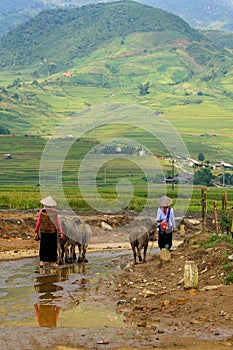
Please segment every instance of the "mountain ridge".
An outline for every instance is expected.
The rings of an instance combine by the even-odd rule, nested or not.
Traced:
[[[22,24],[2,38],[1,43],[1,50],[0,65],[2,69],[10,66],[14,64],[19,66],[37,64],[46,60],[54,61],[58,51],[61,57],[62,68],[67,69],[71,66],[74,58],[83,57],[91,53],[102,43],[115,37],[124,37],[135,32],[165,32],[170,30],[177,33],[178,37],[190,40],[203,41],[209,42],[206,37],[191,27],[179,17],[162,10],[140,4],[137,2],[127,0],[95,5],[86,5],[79,8],[72,9],[44,11],[26,23]],[[61,69],[61,63],[58,59],[52,70],[53,74]]]
[[[139,3],[159,8],[177,15],[187,22],[194,28],[233,31],[233,4],[232,0],[179,0],[178,2],[169,0],[138,0]],[[67,8],[71,8],[90,4],[102,3],[102,1],[88,0],[55,0],[51,1],[43,0],[22,0],[19,2],[16,0],[12,0],[11,2],[3,0],[0,5],[0,37],[19,25],[27,21],[42,11],[50,9]],[[115,2],[111,0],[107,0],[103,2]]]

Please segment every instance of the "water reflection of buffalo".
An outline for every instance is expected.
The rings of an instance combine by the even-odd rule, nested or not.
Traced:
[[[92,231],[91,230],[90,225],[81,221],[78,217],[61,217],[61,221],[64,237],[62,240],[59,240],[58,247],[58,263],[61,264],[64,262],[69,263],[74,263],[76,260],[76,254],[75,250],[76,244],[78,247],[78,256],[77,263],[84,262],[88,262],[86,255],[87,251],[88,244],[90,240]]]
[[[146,257],[149,241],[149,234],[147,228],[143,226],[134,226],[136,227],[132,228],[129,237],[129,239],[133,253],[134,261],[135,264],[137,264],[137,256],[139,261],[140,262],[146,262]],[[143,248],[143,258],[142,260],[141,251]]]

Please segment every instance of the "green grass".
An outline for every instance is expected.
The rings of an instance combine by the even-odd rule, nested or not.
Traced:
[[[75,210],[82,209],[90,209],[90,205],[86,204],[80,192],[80,186],[84,186],[85,195],[95,201],[95,195],[91,184],[95,183],[100,197],[107,200],[113,200],[117,198],[117,192],[116,185],[122,180],[131,182],[134,191],[131,199],[126,208],[133,210],[142,210],[147,201],[147,207],[153,209],[156,205],[156,199],[166,193],[173,198],[175,203],[178,196],[177,210],[182,209],[182,205],[188,207],[188,211],[201,212],[201,193],[202,187],[198,186],[191,187],[185,185],[175,186],[175,190],[172,190],[170,185],[152,183],[158,175],[171,171],[171,163],[160,158],[120,155],[107,157],[97,153],[89,154],[86,171],[84,167],[84,178],[79,179],[78,175],[82,169],[81,163],[92,149],[104,138],[108,139],[116,130],[107,126],[104,133],[101,128],[96,130],[96,133],[92,130],[90,135],[73,143],[71,148],[69,139],[60,140],[59,145],[65,149],[69,149],[62,164],[62,186],[68,199],[72,204]],[[40,195],[46,185],[57,186],[56,180],[57,176],[56,170],[60,160],[59,147],[57,151],[57,158],[52,159],[53,163],[48,164],[46,175],[46,180],[42,187],[36,186],[40,183],[39,173],[42,154],[46,151],[46,139],[34,137],[0,136],[0,148],[1,168],[0,172],[1,190],[0,208],[15,208],[22,209],[33,208],[38,202]],[[218,188],[207,188],[207,210],[213,212],[213,202],[217,200],[217,208],[221,210],[223,193],[227,190],[228,198],[228,207],[233,206],[233,188]],[[140,134],[144,144],[150,141],[145,133],[140,133],[139,129],[133,130],[126,125],[125,136],[134,138]],[[122,196],[126,199],[130,188],[129,184],[125,183]],[[12,159],[4,159],[4,153],[12,153]],[[157,152],[161,144],[157,143]],[[28,196],[22,195],[25,190]],[[59,198],[60,189],[57,192]],[[94,134],[95,138],[90,137]]]
[[[232,247],[231,249],[233,249],[233,243],[232,238],[229,236],[222,236],[220,237],[216,235],[211,235],[211,236],[207,238],[207,240],[200,245],[200,248],[209,249],[207,248],[212,248],[216,245],[223,243],[221,242],[226,242],[230,244]]]
[[[226,279],[226,285],[229,285],[233,283],[233,270],[232,270],[227,274]]]
[[[9,128],[12,133],[21,134],[52,135],[55,131],[55,129],[65,118],[73,113],[80,112],[91,106],[97,106],[101,104],[112,104],[118,102],[123,102],[136,104],[147,107],[151,111],[160,111],[164,114],[156,118],[158,120],[166,118],[172,123],[184,140],[192,158],[196,158],[199,153],[203,152],[206,160],[214,162],[218,160],[223,160],[233,162],[232,147],[232,136],[233,122],[231,106],[232,102],[217,99],[213,96],[208,103],[206,96],[201,96],[203,103],[197,105],[194,101],[200,98],[196,96],[181,96],[167,92],[163,92],[161,86],[151,86],[150,90],[150,94],[144,97],[140,97],[137,85],[133,84],[128,88],[107,88],[80,86],[78,87],[69,85],[55,89],[51,86],[41,89],[35,88],[36,97],[31,98],[31,106],[27,106],[27,101],[21,101],[18,107],[18,112],[22,111],[22,117],[18,117],[18,122],[12,124],[14,111],[10,108],[7,114],[2,118],[2,125]],[[24,117],[26,112],[28,124],[22,123]],[[25,86],[15,91],[21,95]],[[212,133],[217,135],[214,138],[206,135]],[[153,125],[153,120],[148,121]],[[114,92],[114,96],[110,95]]]
[[[99,48],[87,57],[74,61],[72,69],[73,77],[69,79],[63,76],[63,71],[45,78],[38,78],[38,85],[31,85],[34,79],[30,76],[30,68],[33,72],[35,67],[24,69],[2,72],[2,85],[6,85],[8,91],[3,94],[1,124],[6,127],[10,128],[11,133],[22,135],[27,133],[46,137],[53,134],[57,128],[66,117],[75,113],[79,113],[90,107],[97,107],[103,104],[112,104],[120,102],[147,107],[151,112],[149,123],[153,126],[154,118],[153,113],[158,111],[164,113],[157,116],[157,120],[166,118],[172,123],[184,140],[192,158],[196,158],[200,152],[204,153],[205,159],[214,162],[221,159],[226,161],[233,162],[232,147],[232,132],[233,124],[231,86],[231,70],[227,58],[224,64],[228,66],[228,75],[223,75],[218,72],[216,79],[206,82],[202,80],[204,73],[218,70],[217,61],[211,66],[203,66],[196,63],[191,68],[196,72],[191,80],[189,76],[191,67],[187,64],[188,56],[182,44],[176,52],[171,46],[157,47],[158,33],[136,33],[128,36],[124,45],[120,45],[120,37],[116,38],[111,42]],[[145,96],[139,96],[138,84],[150,82],[150,93]],[[19,78],[21,84],[14,86],[9,86]],[[101,123],[101,117],[96,114],[92,117]],[[215,138],[205,135],[211,133],[216,134]],[[18,94],[18,99],[11,97]],[[166,33],[169,38],[171,33]],[[102,133],[107,132],[107,127]],[[145,136],[142,142],[146,142]],[[203,95],[198,95],[199,91]]]
[[[0,209],[12,209],[25,210],[37,208],[40,206],[39,202],[41,198],[40,190],[44,190],[38,186],[17,184],[18,185],[5,185],[0,187]],[[93,209],[87,200],[92,200],[94,204],[96,200],[96,193],[93,194],[91,186],[86,192],[84,199],[81,193],[78,186],[69,186],[65,184],[62,189],[64,192],[64,198],[60,192],[60,188],[53,187],[52,190],[55,195],[58,206],[62,210],[70,208],[75,211],[84,211]],[[184,186],[180,186],[181,195],[177,193],[177,186],[174,191],[168,186],[162,185],[153,185],[151,191],[150,198],[147,204],[147,209],[156,212],[157,208],[157,199],[165,193],[174,200],[174,207],[177,212],[181,209],[180,204],[184,203],[185,205],[187,199],[185,194],[189,194],[189,190]],[[132,198],[124,209],[131,210],[137,212],[141,212],[144,208],[146,204],[148,193],[148,188],[145,183],[144,185],[134,184],[134,192]],[[207,188],[207,212],[213,215],[214,219],[214,210],[213,201],[217,200],[217,208],[221,214],[223,189],[215,188]],[[101,199],[105,201],[109,201],[109,206],[117,198],[117,194],[115,186],[103,183],[102,186],[98,186],[98,193]],[[190,204],[187,209],[190,212],[197,212],[201,213],[202,209],[201,202],[201,187],[194,186],[191,196]],[[229,199],[227,206],[231,208],[233,204],[233,189],[226,189]],[[176,203],[177,196],[178,195],[180,203]],[[109,207],[107,203],[106,211]],[[125,193],[127,199],[127,190]],[[207,244],[212,244],[211,242]]]

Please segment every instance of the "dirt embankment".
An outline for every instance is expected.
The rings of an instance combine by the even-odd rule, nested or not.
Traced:
[[[199,249],[197,244],[190,244],[190,239],[186,239],[177,249],[172,251],[170,261],[161,261],[159,254],[152,257],[146,265],[129,266],[123,273],[117,277],[116,285],[116,289],[120,302],[118,306],[118,311],[125,314],[128,322],[136,325],[148,333],[147,339],[150,339],[151,330],[157,334],[158,338],[162,338],[173,335],[173,346],[177,345],[176,338],[182,334],[182,337],[196,337],[200,339],[212,340],[229,339],[229,345],[233,346],[233,304],[230,302],[233,291],[233,285],[225,285],[228,265],[228,272],[233,269],[232,256],[232,250],[227,243],[222,243],[213,248],[205,249]],[[183,283],[184,271],[184,266],[186,261],[194,261],[198,269],[199,274],[198,279],[198,288],[184,289]],[[199,237],[192,240],[194,241],[199,241]]]
[[[4,211],[0,211],[0,238],[1,242],[0,249],[0,260],[13,259],[24,257],[34,256],[38,254],[39,243],[34,240],[35,235],[34,230],[36,223],[38,210],[21,211],[13,210]],[[80,218],[91,225],[92,229],[92,235],[88,250],[105,248],[120,249],[125,248],[129,249],[130,247],[128,236],[129,234],[129,229],[127,225],[134,221],[137,216],[133,213],[124,213],[113,215],[88,212],[89,213],[76,213]],[[185,225],[186,227],[186,234],[189,234],[199,230],[200,228],[199,220],[191,221],[187,220]],[[141,224],[150,228],[154,223],[150,216],[139,220]],[[174,235],[174,244],[177,245],[182,238],[180,237],[179,232]],[[151,232],[153,237],[154,227],[152,227]],[[68,215],[65,213],[60,213],[61,216]],[[157,242],[153,244],[156,246]]]
[[[13,259],[24,257],[34,256],[38,254],[39,243],[34,240],[35,235],[34,230],[37,218],[37,210],[26,211],[9,210],[11,211],[0,211],[0,239],[1,243],[0,248],[0,260]],[[133,220],[134,216],[133,214],[129,215],[122,214],[116,215],[97,215],[93,213],[86,213],[82,214],[76,214],[82,219],[91,225],[92,229],[92,235],[88,250],[98,249],[117,248],[129,248],[128,233],[127,229],[125,227],[129,222]]]
[[[13,259],[24,257],[34,256],[38,254],[39,244],[34,239],[35,234],[34,229],[36,224],[37,214],[38,210],[21,211],[13,210],[2,210],[0,213],[0,239],[1,243],[0,248],[0,260]],[[106,248],[130,248],[128,236],[129,231],[126,225],[133,221],[136,216],[134,213],[129,213],[127,212],[115,215],[93,213],[93,212],[87,213],[77,213],[78,216],[86,222],[90,224],[93,229],[91,240],[89,246],[89,250]],[[185,223],[185,231],[187,236],[201,230],[201,226],[200,219],[194,213],[187,216]],[[177,245],[183,239],[180,236],[178,231],[174,236],[174,245]],[[151,218],[143,220],[143,224],[150,228],[151,222]],[[208,226],[210,230],[213,225],[210,217],[209,219]],[[158,243],[155,241],[154,246]],[[62,212],[60,215],[64,215]]]

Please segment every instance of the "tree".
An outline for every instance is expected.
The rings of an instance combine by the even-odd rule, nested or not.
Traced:
[[[150,83],[151,82],[146,82],[148,83],[142,84],[139,85],[140,95],[143,96],[150,93],[149,91]]]
[[[204,153],[199,153],[198,158],[199,161],[203,162],[205,158],[203,154]]]
[[[0,126],[0,134],[7,135],[11,134],[10,133],[10,130],[3,126]]]
[[[213,184],[212,180],[216,179],[215,178],[215,177],[211,172],[209,168],[203,168],[199,170],[194,174],[194,185],[200,185],[209,186],[213,186]]]
[[[116,146],[112,145],[106,145],[102,150],[103,154],[115,154],[116,152]]]
[[[129,145],[124,145],[126,146],[122,146],[122,153],[125,154],[134,154],[135,152],[135,148],[133,146]]]
[[[223,175],[222,173],[219,177],[219,183],[223,185],[223,183],[224,183],[231,186],[233,185],[233,175],[230,173],[227,172]],[[223,181],[223,176],[224,178],[224,179]]]

